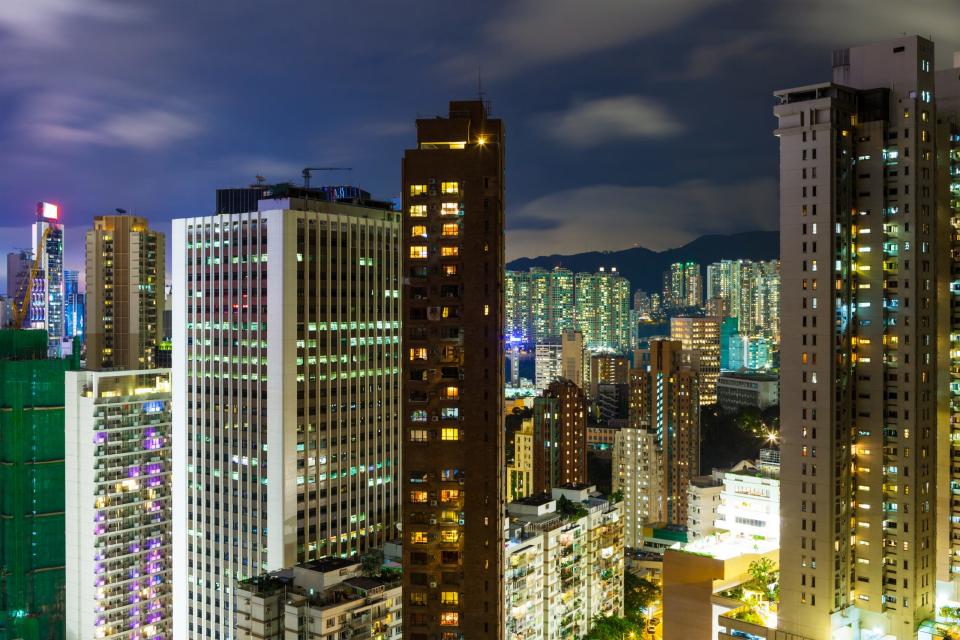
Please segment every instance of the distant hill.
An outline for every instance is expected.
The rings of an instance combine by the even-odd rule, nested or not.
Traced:
[[[726,259],[770,260],[779,258],[779,231],[754,231],[727,235],[710,235],[702,236],[681,247],[658,252],[639,247],[618,251],[601,252],[597,251],[564,256],[556,255],[517,259],[508,263],[507,268],[513,270],[526,270],[532,267],[552,268],[558,266],[563,266],[575,272],[595,272],[601,267],[609,268],[614,267],[630,281],[632,290],[643,289],[649,293],[662,291],[662,275],[672,263],[682,261],[694,261],[704,266],[704,278],[706,264]]]

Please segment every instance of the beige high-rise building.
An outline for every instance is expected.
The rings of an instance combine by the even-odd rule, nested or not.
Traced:
[[[623,492],[626,518],[625,529],[627,547],[639,546],[644,524],[663,522],[687,525],[687,492],[690,481],[699,474],[699,388],[695,354],[685,350],[679,341],[656,340],[650,342],[649,349],[635,351],[635,367],[629,371],[629,423],[615,439],[614,488]]]
[[[700,404],[714,404],[717,400],[717,393],[716,388],[720,370],[720,325],[721,319],[717,317],[673,317],[670,322],[671,328],[671,339],[682,343],[683,349],[696,352],[699,359]]]
[[[584,385],[584,339],[582,331],[571,329],[564,329],[561,334],[561,355],[562,359],[561,370],[561,377],[570,380],[582,389]]]
[[[161,232],[150,230],[146,218],[125,214],[94,217],[94,229],[86,233],[86,292],[85,325],[87,366],[92,369],[141,369],[155,366],[155,352],[157,344],[163,334],[163,322],[165,267],[165,238]]]
[[[782,632],[816,640],[870,637],[914,639],[919,622],[934,613],[937,565],[950,559],[945,540],[937,540],[949,521],[949,513],[936,513],[946,503],[946,468],[938,479],[937,466],[947,460],[947,327],[949,232],[946,165],[947,139],[938,128],[933,42],[913,36],[833,52],[833,81],[776,92],[781,181],[780,204],[782,279],[781,413],[782,433],[781,555],[779,627]]]

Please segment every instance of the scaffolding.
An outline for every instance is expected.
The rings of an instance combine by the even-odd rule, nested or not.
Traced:
[[[65,563],[64,516],[64,375],[66,371],[79,369],[79,346],[68,359],[47,358],[48,339],[46,330],[0,330],[0,493],[0,640],[62,640],[64,636]]]

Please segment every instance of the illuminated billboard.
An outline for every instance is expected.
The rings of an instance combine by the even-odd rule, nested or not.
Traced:
[[[45,219],[58,220],[59,218],[59,206],[52,203],[46,202],[38,202],[37,207],[37,216]]]

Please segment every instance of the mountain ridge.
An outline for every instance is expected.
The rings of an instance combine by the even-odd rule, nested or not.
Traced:
[[[701,263],[704,279],[706,265],[724,259],[768,260],[779,258],[779,231],[748,231],[728,235],[712,234],[701,236],[682,246],[657,252],[643,247],[636,247],[615,251],[593,251],[567,255],[555,254],[530,258],[518,258],[507,263],[507,270],[526,270],[532,267],[551,268],[561,265],[575,272],[596,272],[601,267],[614,268],[630,281],[632,290],[642,289],[648,293],[660,292],[662,287],[662,275],[672,262],[691,261]]]

